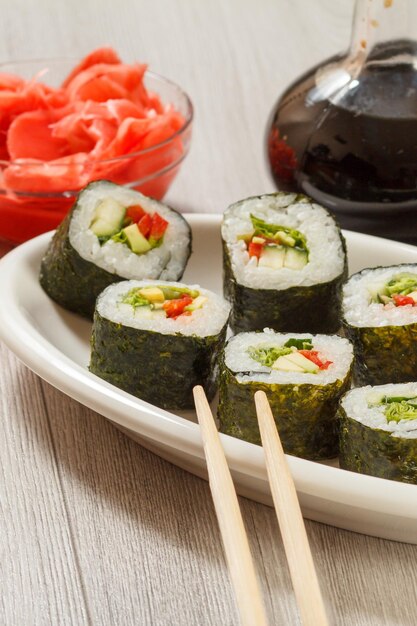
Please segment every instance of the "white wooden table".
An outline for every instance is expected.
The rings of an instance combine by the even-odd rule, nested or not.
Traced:
[[[237,616],[207,483],[167,463],[135,444],[100,416],[79,405],[36,377],[3,346],[0,351],[1,416],[0,423],[0,625],[17,626],[72,624],[105,626],[132,625],[216,626],[237,624]],[[209,1],[80,0],[64,3],[48,0],[17,0],[3,3],[0,27],[0,58],[7,60],[61,56],[80,56],[98,45],[112,44],[126,60],[147,60],[152,69],[180,83],[191,95],[196,111],[192,151],[167,198],[173,205],[188,211],[220,212],[233,200],[273,189],[263,159],[263,130],[272,103],[286,84],[308,66],[348,45],[352,4],[351,0],[213,0]],[[417,625],[417,546],[387,542],[308,522],[307,528],[324,592],[334,616],[333,623],[354,626]],[[271,625],[299,623],[274,511],[245,499],[240,500],[258,566]]]

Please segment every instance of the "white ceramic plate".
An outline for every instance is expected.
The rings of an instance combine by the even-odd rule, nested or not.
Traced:
[[[108,418],[147,448],[175,464],[205,478],[204,456],[198,428],[193,413],[176,415],[143,402],[103,381],[88,371],[90,323],[65,311],[51,301],[39,286],[38,275],[40,261],[52,234],[45,234],[15,249],[0,262],[0,280],[2,295],[0,302],[0,336],[13,352],[32,370],[60,390]],[[417,544],[417,486],[352,473],[330,466],[292,457],[288,458],[305,517],[358,532]],[[221,267],[220,216],[191,214],[186,216],[192,226],[194,251],[183,279],[221,292]],[[260,502],[272,504],[263,461],[262,448],[225,435],[221,436],[228,460],[239,493]],[[356,271],[364,267],[417,261],[417,247],[354,233],[346,232],[350,272]]]

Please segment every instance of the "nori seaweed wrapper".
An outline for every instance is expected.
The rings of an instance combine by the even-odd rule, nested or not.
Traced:
[[[347,276],[347,266],[342,274],[331,281],[310,286],[293,287],[281,290],[267,289],[255,289],[239,284],[234,277],[226,244],[223,242],[224,292],[225,296],[233,303],[230,324],[235,333],[246,331],[261,330],[266,327],[282,332],[310,332],[314,334],[323,333],[331,334],[339,330],[341,323],[341,291],[343,283]]]
[[[345,336],[353,343],[355,353],[354,376],[355,382],[358,386],[410,382],[417,380],[417,323],[392,324],[379,326],[374,325],[358,326],[347,322],[349,312],[346,299],[343,303],[342,322]],[[363,277],[375,275],[378,281],[378,271],[394,269],[397,274],[413,266],[417,269],[417,265],[412,263],[385,267],[366,268],[352,275],[346,285],[347,290],[351,281],[359,280]]]
[[[345,335],[353,343],[355,355],[354,375],[355,381],[358,385],[376,385],[392,383],[411,382],[417,379],[417,324],[413,323],[399,326],[363,327],[350,326],[345,320],[344,325]]]
[[[347,415],[344,409],[340,407],[339,414],[340,468],[360,473],[402,482],[417,484],[417,439],[392,436],[392,433],[381,429],[374,429],[353,419]]]
[[[42,260],[39,279],[42,287],[53,300],[65,308],[89,319],[93,318],[95,304],[97,296],[110,284],[124,279],[120,276],[110,273],[91,262],[82,258],[69,242],[69,232],[72,210],[66,217],[57,230]]]
[[[257,330],[261,330],[267,327],[282,332],[303,332],[332,334],[338,331],[341,325],[341,304],[342,286],[348,275],[348,270],[346,252],[346,242],[339,228],[336,224],[342,243],[344,258],[344,264],[343,271],[336,277],[329,281],[308,286],[296,286],[283,289],[256,289],[241,284],[237,281],[232,268],[231,258],[227,244],[223,239],[223,281],[224,295],[232,304],[231,318],[229,323],[234,333]],[[296,195],[293,202],[310,202],[310,199],[302,195]],[[282,192],[268,195],[279,196]]]
[[[74,211],[82,204],[82,195],[90,190],[99,189],[103,184],[117,189],[118,186],[108,181],[94,181],[81,190],[75,203],[71,210],[58,228],[42,260],[39,279],[42,287],[53,300],[65,308],[91,320],[93,319],[94,309],[97,296],[110,284],[127,279],[115,273],[110,272],[83,258],[74,248],[70,242],[69,235],[70,224]],[[188,254],[181,274],[175,278],[180,279],[185,268],[186,263],[191,253],[191,230]],[[180,215],[176,210],[168,209],[173,213]],[[185,223],[185,219],[180,216]]]
[[[255,444],[261,444],[254,399],[255,392],[261,390],[266,392],[285,452],[292,455],[313,460],[317,460],[335,457],[338,452],[338,429],[336,416],[339,397],[350,387],[350,372],[345,379],[323,385],[307,384],[271,384],[249,381],[244,383],[238,382],[236,376],[226,365],[223,357],[220,364],[218,417],[220,425],[220,431]]]
[[[103,317],[96,311],[94,315],[93,331],[91,341],[92,348],[90,366],[90,371],[121,389],[162,408],[171,410],[190,409],[194,407],[192,390],[195,385],[202,385],[209,400],[213,399],[217,389],[217,367],[218,357],[225,340],[227,323],[217,335],[204,337],[175,334],[163,334],[153,331],[137,329],[117,323]]]

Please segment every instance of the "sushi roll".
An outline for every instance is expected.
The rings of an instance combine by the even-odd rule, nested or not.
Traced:
[[[282,334],[266,328],[263,332],[241,333],[231,338],[226,345],[220,366],[218,417],[221,431],[259,445],[260,439],[253,396],[258,389],[266,392],[272,409],[285,452],[309,459],[322,459],[337,456],[338,446],[336,414],[339,397],[349,388],[353,353],[352,345],[345,339],[337,336],[302,334]]]
[[[189,225],[181,215],[159,202],[127,188],[105,181],[98,181],[90,184],[81,191],[73,208],[56,232],[41,263],[40,282],[47,294],[60,305],[85,317],[92,319],[96,297],[101,291],[110,284],[123,279],[159,279],[174,281],[181,278],[191,251],[191,233]]]
[[[209,399],[213,398],[217,388],[216,382],[218,355],[224,343],[230,307],[223,298],[196,285],[190,286],[178,282],[152,281],[122,281],[107,287],[97,300],[92,331],[90,371],[118,387],[142,399],[165,409],[185,409],[193,407],[193,386],[199,384],[203,386]]]
[[[339,228],[331,215],[324,209],[305,196],[289,193],[279,192],[272,194],[249,198],[232,205],[225,211],[222,226],[225,295],[232,303],[231,326],[235,332],[258,330],[269,327],[282,332],[297,332],[330,333],[337,332],[340,326],[341,287],[347,275],[347,266],[345,244]]]
[[[351,276],[343,290],[343,322],[346,334],[353,343],[355,354],[355,379],[359,385],[409,382],[417,379],[417,264],[402,265],[365,269]]]
[[[372,387],[368,386],[351,390],[341,399],[339,412],[340,424],[340,467],[352,471],[398,481],[417,484],[417,382],[403,384],[391,384]]]

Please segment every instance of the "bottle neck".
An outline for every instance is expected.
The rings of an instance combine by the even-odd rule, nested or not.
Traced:
[[[375,110],[383,107],[392,109],[394,98],[399,115],[409,115],[411,110],[416,111],[417,85],[417,0],[357,0],[354,15],[351,45],[347,54],[318,68],[315,74],[315,84],[306,97],[307,105],[314,105],[327,99],[335,105],[364,111],[365,105]],[[365,94],[373,94],[371,99]]]
[[[387,64],[409,63],[417,66],[417,0],[356,0],[349,57],[354,64],[374,63]]]

